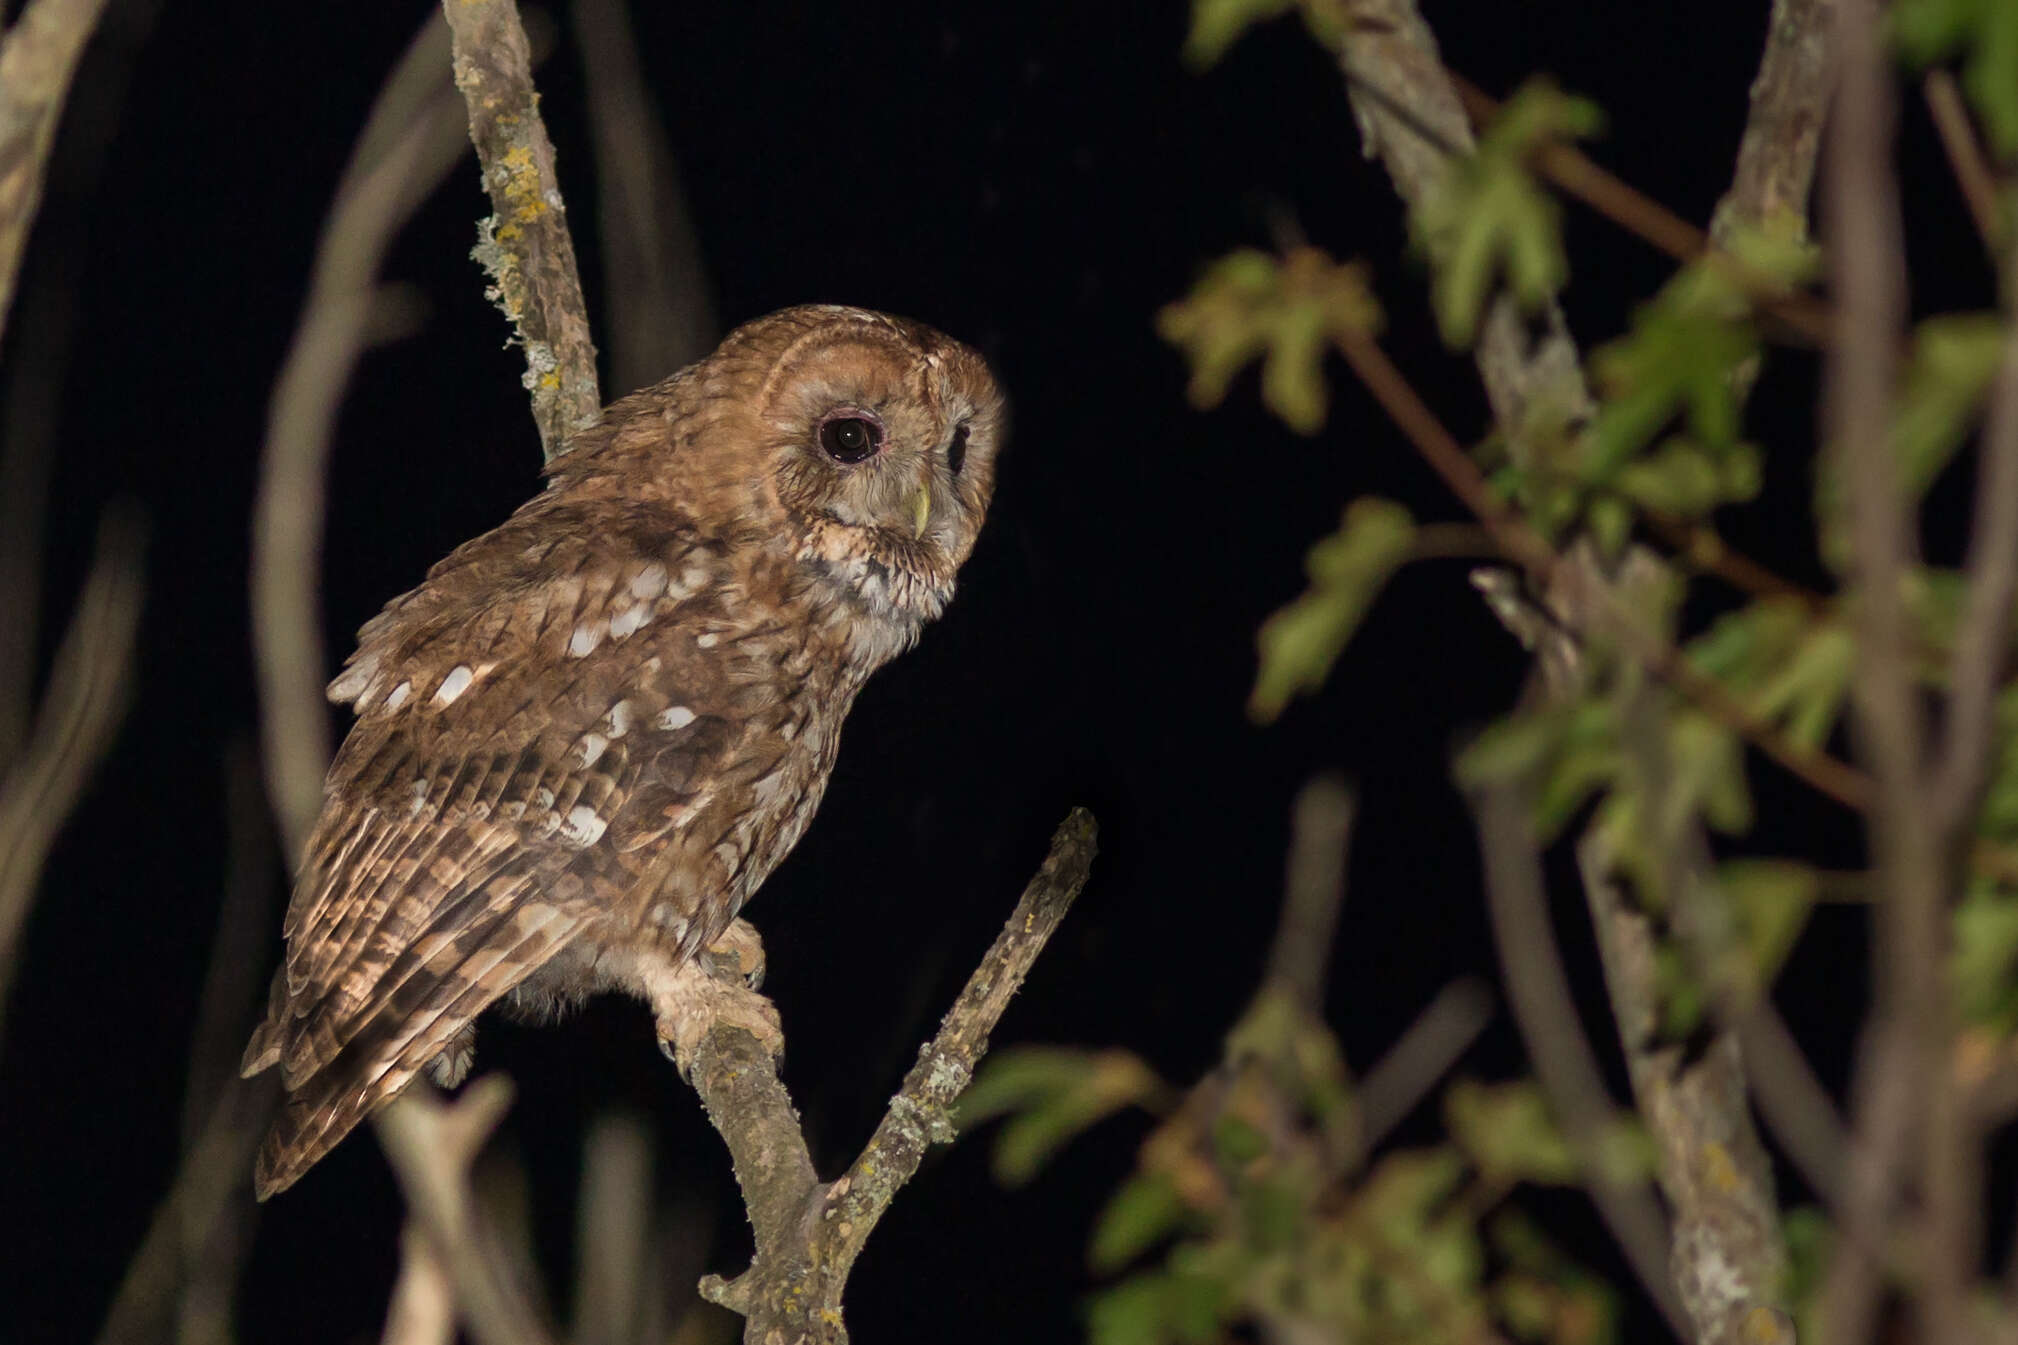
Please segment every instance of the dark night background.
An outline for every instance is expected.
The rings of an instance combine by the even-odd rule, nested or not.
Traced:
[[[1486,428],[1474,372],[1437,345],[1393,190],[1360,151],[1337,70],[1293,20],[1260,28],[1202,76],[1181,67],[1184,6],[934,3],[866,6],[638,4],[635,19],[644,68],[678,161],[724,322],[815,299],[914,314],[983,348],[1013,397],[1014,435],[989,525],[948,618],[862,695],[819,821],[753,907],[791,1047],[786,1072],[826,1169],[858,1147],[914,1051],[998,927],[1069,804],[1091,805],[1104,829],[1095,878],[995,1039],[1127,1045],[1182,1082],[1208,1066],[1257,978],[1276,914],[1289,798],[1312,771],[1340,768],[1360,783],[1362,806],[1333,978],[1332,1021],[1364,1067],[1452,977],[1493,975],[1472,834],[1446,766],[1455,737],[1510,705],[1524,662],[1448,561],[1405,572],[1320,696],[1263,730],[1243,718],[1257,622],[1300,588],[1302,554],[1354,493],[1390,493],[1431,519],[1458,512],[1340,365],[1327,430],[1299,440],[1260,413],[1251,373],[1214,414],[1186,407],[1183,363],[1151,327],[1205,261],[1289,221],[1336,255],[1373,261],[1395,352],[1461,438]],[[55,417],[42,649],[53,646],[108,500],[137,498],[152,526],[136,706],[48,868],[0,1038],[0,1340],[87,1339],[175,1166],[189,1037],[224,883],[227,754],[257,726],[246,602],[249,517],[270,385],[294,326],[323,213],[368,105],[427,6],[169,2],[148,17],[117,1],[82,72],[0,372]],[[346,399],[334,452],[323,599],[331,660],[377,606],[537,489],[538,442],[503,326],[467,253],[485,204],[471,155],[406,229],[385,270],[427,296],[425,329],[368,356]],[[1449,63],[1495,93],[1546,70],[1610,114],[1596,157],[1698,221],[1726,187],[1765,24],[1765,2],[1598,4],[1427,3]],[[872,1240],[849,1300],[857,1340],[1073,1340],[1090,1217],[1130,1164],[1141,1123],[1121,1121],[1080,1142],[1028,1189],[1005,1192],[986,1173],[986,1134],[933,1157]],[[610,1001],[555,1029],[486,1025],[478,1061],[521,1085],[504,1139],[527,1161],[547,1283],[565,1293],[581,1135],[596,1114],[621,1107],[653,1118],[662,1201],[717,1229],[707,1268],[740,1270],[746,1243],[720,1143],[654,1047],[642,1007]],[[262,1214],[241,1293],[244,1340],[375,1340],[396,1264],[400,1203],[374,1141],[363,1131]],[[1767,498],[1729,521],[1732,534],[1775,565],[1814,575],[1802,527],[1815,366],[1799,354],[1771,362],[1750,425],[1775,452]],[[1904,151],[1919,312],[1984,305],[1987,272],[1917,105],[1908,104]],[[1844,1072],[1863,953],[1858,916],[1824,913],[1796,956],[1781,1002],[1832,1085]],[[1653,252],[1572,207],[1569,318],[1587,349],[1614,333],[1669,269]],[[593,170],[578,54],[562,21],[539,77],[594,317],[602,312]],[[1761,772],[1759,843],[1856,864],[1846,822]],[[1489,1078],[1521,1068],[1503,1016],[1464,1062]],[[1574,1244],[1617,1273],[1580,1200],[1550,1205]],[[1593,969],[1573,895],[1557,904],[1581,972]],[[261,954],[278,956],[277,895]]]

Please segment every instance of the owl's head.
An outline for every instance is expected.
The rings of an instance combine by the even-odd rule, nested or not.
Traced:
[[[605,420],[551,466],[558,486],[612,487],[672,500],[690,517],[787,552],[818,583],[865,614],[914,630],[951,600],[956,572],[972,550],[991,497],[1005,418],[1004,400],[983,359],[971,348],[919,323],[849,306],[799,306],[739,326],[708,359],[607,409]]]
[[[806,306],[781,311],[736,329],[713,358],[761,372],[749,402],[759,470],[793,534],[796,559],[871,613],[913,623],[935,618],[952,596],[955,574],[972,550],[991,497],[1005,417],[1003,398],[983,359],[971,348],[919,323],[847,306]]]

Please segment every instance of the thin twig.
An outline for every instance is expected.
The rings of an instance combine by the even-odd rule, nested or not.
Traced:
[[[1474,801],[1486,864],[1488,905],[1510,1006],[1539,1079],[1582,1166],[1592,1198],[1632,1268],[1677,1335],[1690,1340],[1689,1322],[1676,1299],[1666,1270],[1668,1231],[1657,1203],[1643,1184],[1621,1180],[1607,1150],[1618,1115],[1570,995],[1568,975],[1555,941],[1536,855],[1526,833],[1527,804],[1513,789],[1502,787],[1483,791]]]
[[[82,53],[105,8],[106,0],[32,0],[0,41],[0,331],[4,331],[31,230],[39,206],[62,106]]]
[[[719,336],[696,231],[663,126],[647,90],[626,4],[619,0],[575,0],[571,11],[586,74],[596,168],[608,321],[605,329],[612,382],[620,392],[645,386],[708,354]]]
[[[1522,518],[1494,496],[1486,478],[1379,345],[1370,338],[1357,337],[1341,343],[1347,362],[1431,467],[1493,534],[1508,558],[1524,566],[1543,588],[1556,578],[1573,579],[1562,560]],[[1798,745],[1743,703],[1714,678],[1698,672],[1675,647],[1647,633],[1612,597],[1603,585],[1578,582],[1594,596],[1603,624],[1599,633],[1618,640],[1625,651],[1658,677],[1755,745],[1770,758],[1817,789],[1854,810],[1866,806],[1871,782],[1860,772],[1826,753]]]
[[[1773,0],[1766,24],[1766,39],[1758,73],[1751,87],[1746,124],[1737,153],[1731,186],[1711,213],[1710,237],[1718,246],[1729,246],[1741,232],[1755,231],[1784,240],[1805,241],[1813,183],[1826,107],[1834,75],[1831,0]]]
[[[511,323],[528,362],[524,382],[531,398],[546,460],[556,457],[575,433],[596,423],[601,415],[596,359],[556,169],[554,150],[538,111],[538,96],[532,80],[530,47],[513,0],[444,0],[444,10],[453,34],[454,79],[467,105],[469,137],[475,146],[495,214],[481,224],[475,256],[493,281],[491,296]]]
[[[48,853],[111,742],[124,713],[130,694],[134,646],[142,603],[142,526],[127,511],[115,509],[100,523],[96,555],[52,665],[47,692],[37,712],[26,748],[0,781],[0,1020],[4,1020],[7,991],[21,937]]]
[[[1950,663],[1947,717],[1931,793],[1930,813],[1936,833],[1953,844],[1977,806],[1995,744],[1994,713],[2012,629],[2012,606],[2018,598],[2018,328],[2007,336],[2004,357],[1994,384],[1982,438],[1982,456],[1966,566],[1967,596]],[[2018,276],[2018,249],[2013,249],[2012,273]]]
[[[845,1283],[869,1235],[899,1190],[915,1173],[928,1146],[953,1138],[950,1109],[969,1082],[999,1018],[1085,882],[1097,847],[1094,819],[1084,809],[1074,809],[1054,835],[1049,854],[996,939],[897,1092],[862,1152],[837,1181],[823,1187],[817,1180],[792,1105],[769,1057],[744,1029],[712,1027],[693,1056],[692,1081],[728,1146],[755,1232],[756,1252],[751,1269],[729,1282],[712,1276],[702,1282],[703,1297],[746,1316],[745,1341],[846,1342],[841,1312]]]
[[[2000,246],[2002,213],[1998,180],[1978,139],[1953,73],[1938,67],[1927,74],[1922,84],[1923,94],[1953,174],[1986,249],[1995,257]]]
[[[1403,1034],[1361,1079],[1356,1090],[1359,1118],[1358,1148],[1361,1153],[1370,1153],[1393,1127],[1399,1124],[1445,1074],[1491,1021],[1494,1004],[1492,993],[1479,981],[1463,978],[1444,987]]]
[[[493,1074],[468,1085],[454,1101],[442,1102],[424,1082],[415,1085],[371,1117],[416,1225],[453,1286],[458,1314],[479,1345],[545,1345],[554,1340],[520,1287],[504,1269],[505,1259],[477,1212],[469,1175],[478,1153],[511,1104],[511,1084]]]
[[[261,687],[266,780],[290,863],[301,852],[319,809],[331,747],[328,717],[321,690],[326,671],[317,602],[328,454],[342,392],[362,351],[384,331],[391,308],[375,277],[396,231],[452,165],[462,148],[457,101],[439,74],[447,62],[447,30],[437,15],[425,24],[381,89],[325,222],[304,310],[272,397],[254,526],[253,561],[253,631]]]

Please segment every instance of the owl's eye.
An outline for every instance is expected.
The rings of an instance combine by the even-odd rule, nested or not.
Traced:
[[[958,476],[963,469],[969,438],[969,426],[963,423],[957,427],[947,450],[947,459],[949,470],[954,476]]]
[[[846,417],[827,421],[820,426],[819,441],[822,449],[837,462],[849,464],[858,463],[873,455],[882,445],[882,429],[875,421],[859,417]]]

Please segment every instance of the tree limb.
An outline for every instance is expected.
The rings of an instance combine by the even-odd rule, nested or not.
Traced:
[[[64,99],[87,43],[105,7],[106,0],[32,0],[0,41],[0,331],[10,311],[28,239],[37,213]]]
[[[1652,1014],[1653,983],[1619,964],[1629,949],[1646,944],[1647,930],[1608,884],[1588,892],[1634,1082],[1636,1097],[1650,1126],[1671,1131],[1660,1138],[1662,1186],[1676,1212],[1669,1259],[1700,1342],[1731,1341],[1736,1325],[1755,1320],[1778,1335],[1782,1320],[1757,1318],[1743,1305],[1700,1291],[1717,1257],[1742,1256],[1733,1269],[1751,1294],[1777,1289],[1785,1255],[1772,1237],[1714,1239],[1721,1211],[1698,1198],[1716,1188],[1698,1179],[1702,1168],[1679,1166],[1684,1156],[1700,1155],[1717,1142],[1732,1159],[1722,1170],[1725,1197],[1775,1224],[1770,1171],[1749,1115],[1737,1044],[1725,1036],[1697,1061],[1649,1054],[1648,1039],[1627,1031],[1629,1023]],[[1340,57],[1367,151],[1380,156],[1403,199],[1412,205],[1436,189],[1450,170],[1449,156],[1420,127],[1467,152],[1473,145],[1458,96],[1437,56],[1433,36],[1410,0],[1352,0]],[[1496,420],[1523,463],[1525,430],[1541,414],[1575,427],[1593,411],[1576,348],[1558,308],[1551,302],[1531,327],[1509,295],[1501,294],[1481,322],[1475,357]],[[1749,142],[1730,201],[1738,208],[1806,191],[1798,144],[1781,147],[1774,138],[1786,109],[1814,95],[1800,54],[1813,48],[1793,20],[1809,0],[1778,0],[1761,81],[1755,86]],[[1566,589],[1587,595],[1609,592],[1606,578],[1588,553],[1583,561],[1549,562]],[[1609,603],[1582,615],[1607,615]]]
[[[1097,834],[1092,814],[1076,808],[1054,834],[1049,854],[995,941],[895,1095],[864,1150],[832,1184],[819,1183],[787,1092],[769,1056],[743,1028],[712,1027],[694,1053],[691,1079],[730,1152],[755,1233],[756,1251],[750,1270],[728,1282],[712,1276],[702,1282],[703,1296],[748,1318],[744,1339],[754,1345],[794,1345],[798,1342],[842,1343],[848,1339],[841,1313],[845,1283],[868,1237],[900,1188],[914,1175],[928,1146],[953,1139],[950,1111],[988,1047],[988,1036],[1084,884],[1095,854]]]
[[[561,454],[573,434],[596,423],[602,414],[596,360],[551,143],[537,107],[529,44],[513,0],[443,0],[452,35],[455,84],[467,102],[469,135],[476,149],[495,214],[479,224],[479,241],[473,253],[493,282],[489,295],[511,322],[528,364],[522,381],[530,394],[546,460]]]

